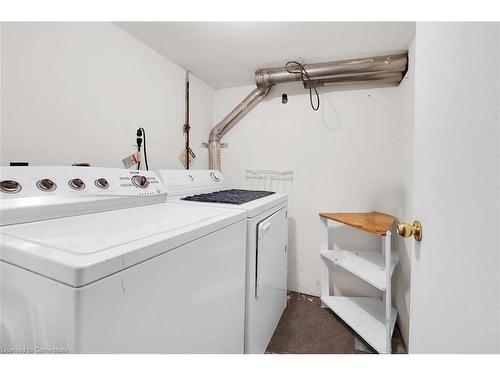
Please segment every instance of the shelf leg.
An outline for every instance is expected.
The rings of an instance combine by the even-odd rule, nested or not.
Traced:
[[[330,272],[329,267],[327,261],[323,258],[321,256],[321,295],[322,297],[326,297],[330,296]],[[324,302],[321,302],[321,306],[322,308],[326,308],[328,307],[322,303]]]
[[[330,274],[329,267],[326,261],[320,256],[321,260],[321,297],[328,297],[330,294]],[[323,252],[328,250],[328,221],[326,218],[320,217],[320,248]],[[323,308],[327,308],[322,301],[321,306]]]
[[[361,339],[360,338],[359,339],[357,334],[355,334],[354,337],[354,347],[356,351],[360,351],[368,353],[373,353],[373,349]]]
[[[385,318],[386,340],[386,353],[390,354],[392,350],[391,349],[392,333],[391,326],[392,316],[391,318],[392,310],[391,281],[391,275],[390,271],[391,263],[391,232],[387,231],[385,238],[384,250],[385,254],[386,285],[386,290],[384,294],[385,308]]]
[[[328,232],[328,221],[325,217],[320,217],[320,250],[323,251],[327,251],[328,249],[328,241],[329,237]]]

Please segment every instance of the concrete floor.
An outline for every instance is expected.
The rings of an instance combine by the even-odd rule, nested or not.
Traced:
[[[289,292],[287,306],[268,346],[266,354],[338,354],[365,353],[354,350],[354,331],[329,309],[321,308],[320,298],[295,292]],[[406,353],[403,341],[396,325],[393,337],[393,353]]]

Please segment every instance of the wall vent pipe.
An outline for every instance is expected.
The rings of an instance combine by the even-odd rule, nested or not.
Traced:
[[[255,80],[257,87],[234,109],[211,130],[208,144],[209,154],[209,169],[220,169],[220,142],[223,136],[242,118],[262,100],[269,92],[272,86],[282,83],[302,81],[305,88],[324,86],[337,86],[345,88],[353,88],[363,86],[379,87],[386,86],[397,86],[402,80],[408,69],[408,53],[379,56],[359,59],[304,65],[310,80],[303,80],[301,73],[289,72],[285,67],[260,69],[255,72]]]
[[[259,103],[262,98],[268,94],[270,87],[257,87],[234,109],[227,115],[211,130],[208,143],[209,157],[209,169],[213,169],[220,170],[220,142],[223,136],[242,118]]]
[[[322,86],[326,84],[334,84],[339,83],[343,85],[351,83],[366,82],[372,81],[375,83],[382,81],[386,82],[390,81],[398,86],[407,70],[407,64],[408,58],[407,53],[395,55],[371,57],[355,60],[344,60],[340,61],[305,65],[303,65],[311,80],[310,84],[317,86]],[[276,84],[303,80],[300,73],[289,73],[285,67],[276,68],[260,69],[255,72],[255,81],[258,86],[272,86]],[[310,82],[305,81],[306,88]]]

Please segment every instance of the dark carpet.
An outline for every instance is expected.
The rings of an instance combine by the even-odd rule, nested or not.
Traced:
[[[356,351],[354,347],[354,331],[329,309],[321,307],[320,298],[295,292],[289,292],[287,306],[268,346],[267,353],[272,354],[334,354],[365,353]],[[405,353],[405,348],[399,331],[396,326],[393,337],[393,353]]]

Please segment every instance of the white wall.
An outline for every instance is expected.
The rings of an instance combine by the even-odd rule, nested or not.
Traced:
[[[2,110],[2,104],[3,100],[2,99],[3,95],[2,84],[2,75],[3,77],[2,68],[2,63],[3,59],[2,56],[3,52],[2,45],[2,29],[3,25],[1,21],[0,23],[0,162],[1,160],[1,152],[2,146],[1,148],[2,130],[2,124],[3,122],[2,117],[3,119]]]
[[[398,202],[399,206],[395,215],[398,219],[397,222],[413,222],[412,209],[413,198],[414,146],[415,102],[415,61],[416,43],[414,39],[409,48],[409,67],[405,78],[400,85],[400,100],[398,103],[401,116],[400,119],[404,131],[409,133],[405,137],[404,143],[398,151],[400,155],[395,154],[394,158],[402,158],[403,163],[398,166],[401,168],[402,186],[404,193],[402,200]],[[398,324],[404,340],[408,347],[409,340],[410,312],[411,268],[411,257],[413,238],[405,239],[394,232],[393,243],[399,252],[400,258],[400,262],[393,277],[392,289],[393,297],[393,302],[398,312]]]
[[[292,196],[292,220],[290,225],[288,289],[316,295],[320,293],[318,212],[340,212],[377,210],[393,214],[401,220],[406,220],[411,194],[413,127],[413,76],[411,72],[399,87],[342,91],[321,90],[321,109],[316,113],[310,107],[308,94],[301,89],[280,86],[273,88],[271,97],[263,101],[222,139],[230,146],[222,151],[222,171],[235,184],[245,186],[245,169],[273,169],[294,171],[294,188]],[[409,293],[409,259],[403,242],[395,240],[402,251],[402,265],[396,278],[399,284],[395,291],[396,303],[403,316],[402,332],[407,339]],[[335,226],[332,230],[336,247],[370,249],[380,248],[380,239],[343,226]],[[252,90],[252,86],[215,90],[214,124],[219,121]],[[366,284],[344,274],[338,278],[337,291],[352,294],[377,294]],[[281,104],[281,93],[289,89],[289,102],[285,105]]]
[[[184,121],[184,70],[111,23],[4,23],[2,27],[2,89],[1,164],[6,166],[11,161],[27,161],[34,165],[69,165],[74,162],[89,162],[94,166],[122,167],[121,160],[135,151],[135,131],[140,124],[147,132],[149,168],[183,168],[177,157],[184,147],[182,128]],[[198,157],[193,167],[205,168],[207,164],[207,153],[199,144],[205,140],[212,125],[213,90],[195,77],[191,77],[191,104],[192,146]]]

